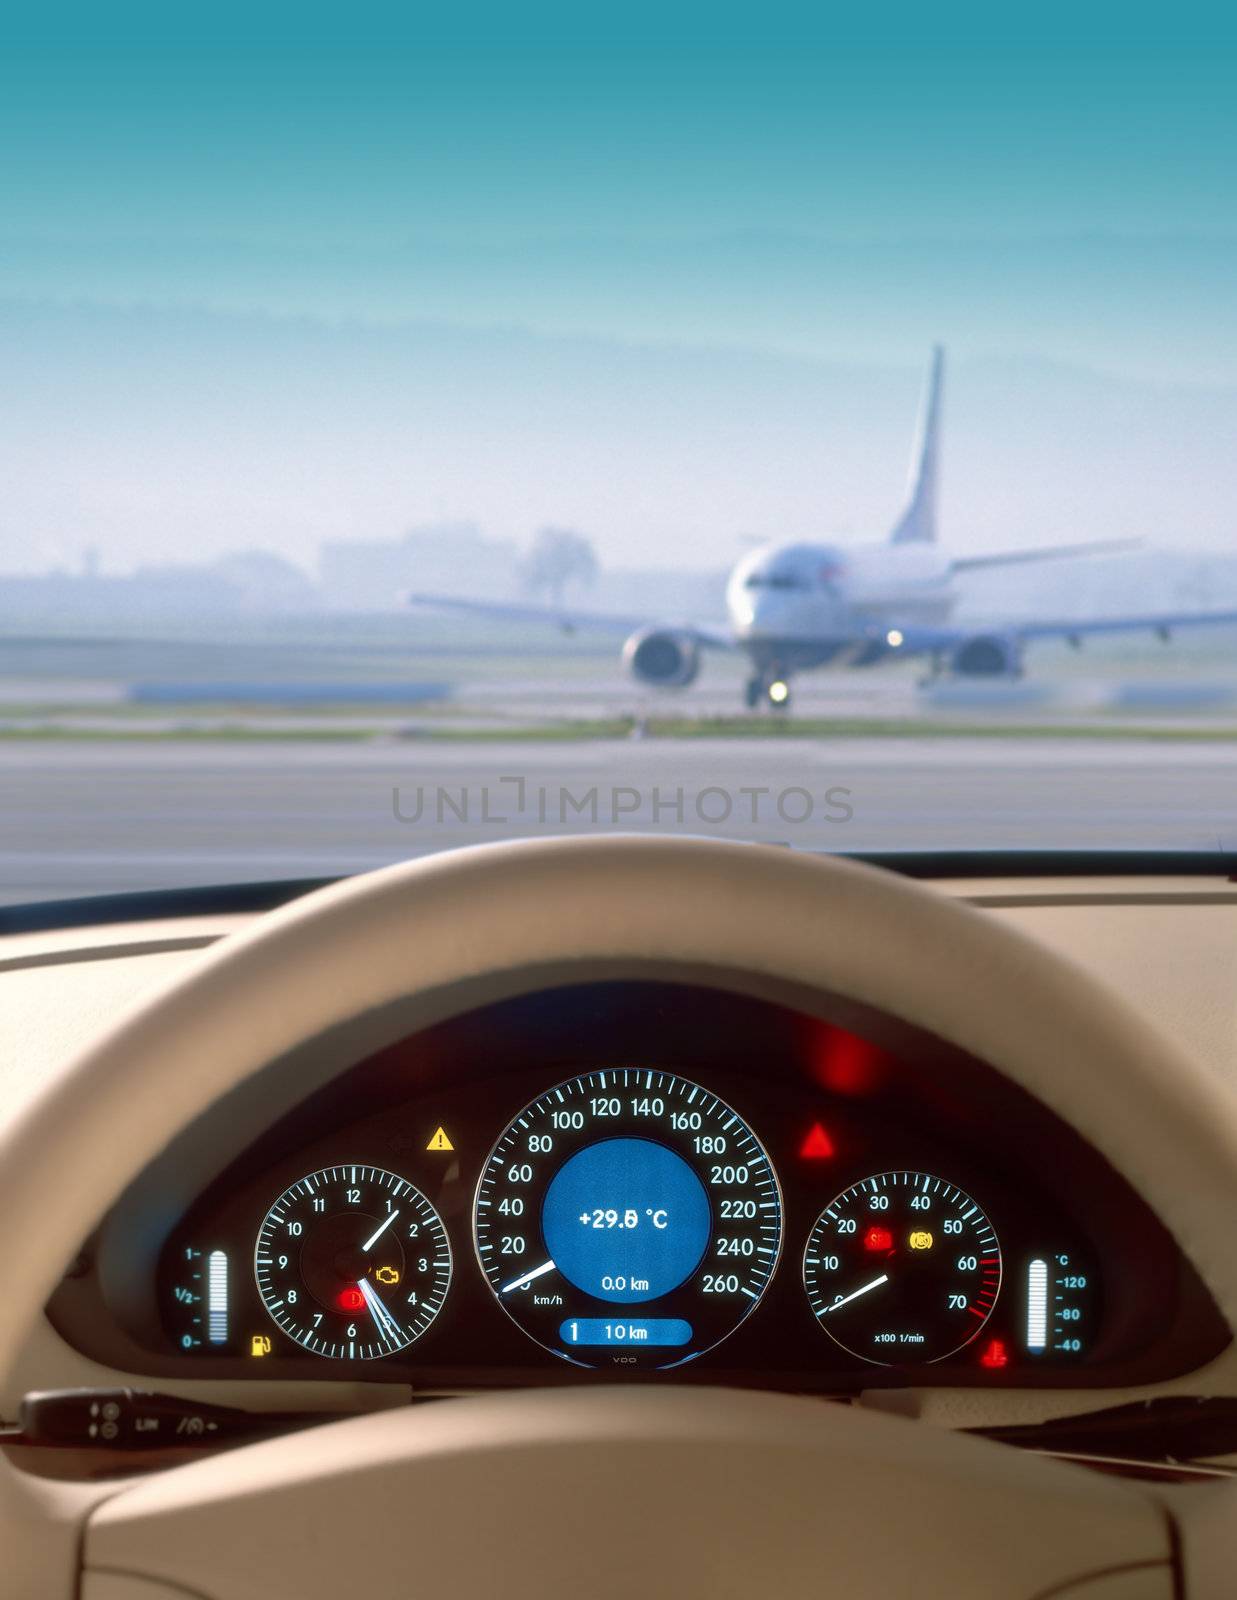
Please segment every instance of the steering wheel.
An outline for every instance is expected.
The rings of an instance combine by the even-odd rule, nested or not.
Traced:
[[[5,1466],[0,1475],[0,1570],[5,1600],[184,1600],[318,1600],[422,1594],[594,1597],[670,1594],[887,1597],[1169,1596],[1175,1592],[1169,1517],[1146,1488],[925,1424],[814,1399],[656,1384],[466,1398],[370,1415],[251,1445],[126,1485],[52,1485]],[[1231,1323],[1237,1313],[1237,1280],[1230,1231],[1237,1212],[1237,1126],[1221,1087],[1090,978],[1016,932],[927,888],[848,862],[711,842],[610,837],[475,848],[362,876],[301,899],[218,945],[79,1056],[2,1135],[0,1158],[5,1293],[0,1297],[0,1369],[7,1373],[66,1260],[127,1182],[199,1113],[270,1060],[344,1020],[417,992],[468,1010],[483,986],[568,983],[581,967],[775,977],[864,1001],[943,1037],[993,1065],[1075,1126],[1140,1190],[1193,1261]]]

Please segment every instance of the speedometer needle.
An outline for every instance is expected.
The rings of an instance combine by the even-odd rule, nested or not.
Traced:
[[[819,1315],[826,1315],[889,1281],[888,1274],[883,1274],[862,1287],[843,1297],[834,1301],[832,1305],[825,1308]]]
[[[399,1214],[398,1209],[390,1213],[365,1243],[361,1246],[363,1253],[368,1253],[387,1228],[394,1222]]]
[[[501,1287],[499,1293],[504,1294],[523,1287],[547,1272],[554,1270],[556,1264],[552,1259],[537,1268],[533,1269],[515,1280]]]
[[[360,1278],[358,1282],[358,1287],[373,1317],[379,1332],[390,1342],[398,1341],[399,1329],[393,1318],[366,1278]]]

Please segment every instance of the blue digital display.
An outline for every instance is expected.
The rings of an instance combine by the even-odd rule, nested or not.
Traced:
[[[692,1338],[692,1325],[685,1320],[672,1318],[639,1320],[594,1318],[565,1320],[560,1326],[560,1338],[568,1345],[602,1346],[631,1344],[653,1346],[683,1346]]]
[[[705,1188],[687,1161],[664,1145],[637,1137],[619,1137],[586,1146],[566,1160],[547,1189],[541,1215],[546,1250],[560,1273],[574,1286],[599,1299],[621,1304],[653,1300],[676,1289],[697,1269],[709,1244],[712,1214]]]

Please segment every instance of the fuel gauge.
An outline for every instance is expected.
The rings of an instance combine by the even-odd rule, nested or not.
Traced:
[[[180,1348],[185,1351],[200,1349],[205,1345],[226,1346],[230,1336],[230,1263],[228,1253],[221,1249],[207,1249],[191,1244],[183,1247],[170,1289],[169,1321]]]

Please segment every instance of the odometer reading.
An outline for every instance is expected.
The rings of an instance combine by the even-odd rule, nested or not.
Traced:
[[[529,1336],[563,1359],[590,1366],[661,1367],[693,1358],[725,1338],[758,1303],[778,1262],[782,1230],[781,1192],[768,1154],[740,1115],[706,1089],[673,1074],[640,1067],[598,1070],[559,1085],[525,1108],[501,1135],[480,1176],[475,1211],[476,1244],[481,1267],[500,1304]]]
[[[408,1181],[381,1168],[358,1164],[324,1168],[292,1184],[271,1207],[260,1228],[255,1251],[255,1276],[266,1311],[283,1332],[314,1354],[340,1359],[373,1359],[404,1349],[424,1333],[442,1307],[451,1282],[452,1260],[448,1237],[438,1213],[424,1195]]]
[[[821,1326],[842,1348],[867,1361],[886,1365],[929,1363],[942,1359],[969,1343],[982,1329],[995,1305],[1003,1274],[999,1244],[989,1220],[968,1194],[937,1176],[915,1171],[887,1171],[861,1180],[829,1202],[810,1233],[804,1257],[804,1281],[811,1308]]]

